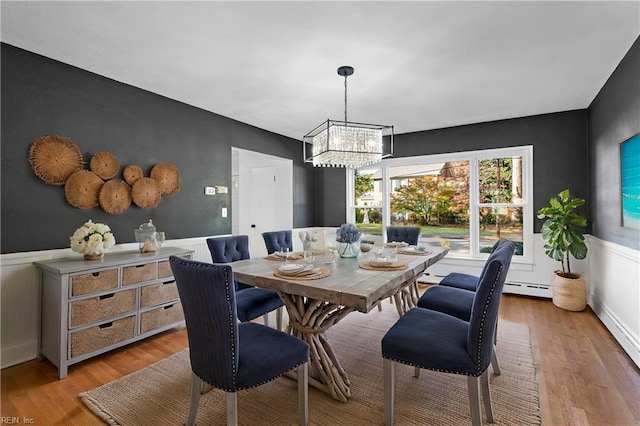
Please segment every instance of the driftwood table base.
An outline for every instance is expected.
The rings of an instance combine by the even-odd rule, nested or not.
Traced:
[[[347,402],[351,395],[349,387],[350,383],[346,372],[342,367],[331,346],[325,334],[328,329],[356,309],[316,300],[306,298],[302,296],[279,293],[287,309],[289,316],[289,324],[287,328],[287,332],[307,342],[310,348],[310,355],[309,384],[328,393],[335,399],[342,402]]]

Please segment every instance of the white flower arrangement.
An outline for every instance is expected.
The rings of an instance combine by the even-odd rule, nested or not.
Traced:
[[[113,234],[109,226],[99,223],[94,223],[89,219],[84,225],[77,229],[70,238],[70,246],[73,252],[88,255],[99,255],[104,253],[114,246],[116,242]]]

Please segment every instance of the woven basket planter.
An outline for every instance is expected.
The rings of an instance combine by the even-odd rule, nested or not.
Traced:
[[[553,296],[552,298],[554,305],[562,309],[570,311],[581,311],[586,308],[587,300],[586,286],[583,278],[578,273],[576,278],[566,278],[561,276],[556,273],[554,276],[553,291]]]

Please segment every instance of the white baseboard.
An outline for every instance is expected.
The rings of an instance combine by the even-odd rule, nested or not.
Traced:
[[[17,343],[9,347],[2,347],[1,356],[1,364],[2,368],[19,364],[34,359],[34,354],[37,354],[37,339],[28,341]]]
[[[590,306],[608,330],[622,347],[636,365],[640,368],[640,343],[638,336],[634,335],[616,315],[610,310],[599,300],[592,296]]]

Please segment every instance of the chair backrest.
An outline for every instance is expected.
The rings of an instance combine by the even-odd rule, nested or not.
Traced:
[[[248,235],[237,235],[235,236],[218,237],[208,238],[207,243],[212,259],[213,263],[228,263],[240,260],[249,259],[250,257]]]
[[[171,255],[169,261],[177,286],[185,319],[188,337],[192,370],[199,377],[215,387],[228,390],[233,388],[237,369],[239,344],[235,292],[233,288],[233,273],[230,265],[216,265],[189,260]]]
[[[405,226],[400,227],[387,227],[386,230],[387,238],[387,242],[405,242],[411,245],[417,245],[419,239],[421,228],[419,227]]]
[[[290,251],[293,251],[292,230],[287,230],[283,231],[279,231],[263,232],[262,235],[265,242],[268,254],[280,251],[282,247],[283,248],[289,248]]]
[[[469,331],[467,339],[467,350],[479,369],[478,373],[483,372],[488,366],[491,360],[494,342],[494,336],[503,287],[515,249],[515,245],[512,241],[504,240],[490,255],[482,270],[473,303],[469,325]]]

